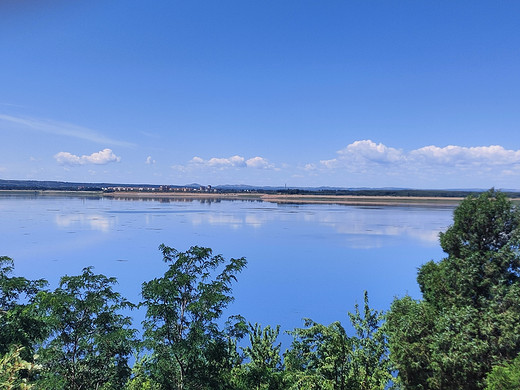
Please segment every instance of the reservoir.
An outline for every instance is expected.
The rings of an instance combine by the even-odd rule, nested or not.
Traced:
[[[157,247],[162,243],[183,252],[193,245],[209,247],[225,257],[247,257],[248,264],[233,287],[234,300],[226,314],[242,314],[249,322],[273,325],[280,324],[282,332],[303,326],[302,318],[310,318],[325,325],[337,320],[348,324],[347,311],[353,311],[355,303],[362,304],[364,290],[368,291],[371,308],[387,311],[394,298],[408,294],[415,298],[421,297],[416,281],[417,267],[430,260],[441,260],[443,255],[437,236],[451,224],[454,206],[359,206],[324,204],[281,204],[258,201],[199,199],[168,200],[140,199],[124,200],[99,197],[23,195],[0,195],[0,256],[10,256],[15,262],[15,274],[31,279],[44,278],[50,282],[49,288],[55,289],[62,275],[79,275],[84,267],[93,266],[94,272],[118,278],[116,290],[132,302],[139,303],[141,283],[162,275],[167,268]],[[136,313],[135,327],[139,328],[140,314]]]

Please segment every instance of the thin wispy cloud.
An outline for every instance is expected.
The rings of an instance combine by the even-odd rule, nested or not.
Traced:
[[[154,133],[146,131],[139,131],[139,133],[147,137],[153,138],[157,139],[162,137],[160,136],[162,135]]]
[[[100,144],[105,144],[126,147],[131,147],[136,146],[132,143],[110,138],[91,129],[69,123],[37,118],[19,117],[10,115],[0,114],[0,123],[3,122],[3,129],[8,128],[8,126],[19,126],[25,129],[58,135],[76,138]]]
[[[1,102],[0,101],[0,106],[12,107],[17,108],[24,108],[24,106],[16,104]]]
[[[104,165],[113,162],[118,162],[122,159],[115,155],[111,149],[104,149],[104,150],[87,155],[78,156],[67,152],[60,152],[54,155],[55,160],[61,165],[66,165],[70,166],[91,164],[100,165]]]

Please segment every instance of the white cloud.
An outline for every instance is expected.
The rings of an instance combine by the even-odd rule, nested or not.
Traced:
[[[514,176],[520,176],[520,150],[511,150],[498,145],[468,147],[464,146],[450,145],[442,147],[431,145],[408,151],[387,146],[381,143],[377,144],[369,139],[354,142],[337,152],[336,156],[330,159],[321,160],[314,171],[336,177],[363,185],[387,185],[426,186],[507,186],[514,187],[514,184],[509,184]],[[304,166],[303,170],[312,173],[313,163]]]
[[[501,146],[496,145],[475,147],[465,147],[450,145],[443,148],[431,145],[410,152],[409,157],[411,159],[426,162],[432,164],[461,165],[481,165],[486,164],[495,166],[500,165],[516,164],[520,163],[520,150],[516,151],[512,150],[507,150]]]
[[[81,157],[72,154],[68,152],[58,152],[54,157],[59,164],[62,165],[79,165],[83,162],[82,161]]]
[[[274,168],[274,165],[270,164],[268,160],[262,157],[257,156],[246,160],[244,157],[237,155],[226,158],[219,158],[215,157],[205,160],[197,156],[193,157],[190,161],[189,164],[193,166],[207,167],[220,169],[235,168],[247,168],[266,169],[270,169]],[[178,166],[175,167],[178,169]]]
[[[195,158],[194,156],[190,162],[194,164],[204,164],[204,160],[201,158],[197,156],[195,156]]]
[[[308,163],[310,164],[305,164],[304,169],[304,170],[309,171],[315,171],[317,168],[316,164],[312,163]]]
[[[78,165],[93,164],[100,165],[107,164],[111,162],[118,162],[122,159],[115,155],[112,150],[107,148],[101,151],[87,155],[79,156],[72,154],[68,152],[61,152],[57,153],[54,157],[60,165]]]
[[[360,141],[356,141],[345,148],[337,152],[342,158],[352,158],[358,160],[364,160],[379,163],[394,163],[403,159],[403,154],[401,150],[389,147],[381,143],[377,144],[369,140],[362,140]]]
[[[407,153],[399,149],[389,147],[381,143],[377,144],[370,140],[363,140],[354,142],[338,152],[336,158],[320,161],[322,167],[329,169],[347,168],[351,170],[359,170],[374,166],[402,167],[406,166],[413,167],[427,166],[429,167],[441,165],[451,167],[484,166],[496,167],[501,166],[511,168],[511,165],[520,164],[520,150],[508,150],[501,146],[496,145],[472,147],[466,147],[450,145],[445,147],[440,147],[432,145],[413,150]]]
[[[246,162],[247,167],[250,168],[265,169],[269,169],[275,167],[271,164],[270,164],[268,160],[262,157],[257,157],[249,158]]]
[[[328,169],[334,169],[340,167],[341,165],[340,161],[337,159],[333,159],[329,160],[321,160],[320,163],[322,166]],[[306,170],[308,166],[309,167],[316,166],[313,164],[306,164]]]
[[[212,158],[206,162],[206,166],[207,165],[211,167],[223,168],[232,167],[245,167],[246,165],[244,157],[243,157],[237,155],[227,158]]]
[[[402,151],[385,145],[381,143],[377,144],[370,140],[362,140],[353,142],[343,149],[337,152],[338,157],[328,160],[321,160],[319,164],[328,169],[333,169],[346,167],[350,170],[362,170],[368,165],[389,165],[398,163],[404,161],[405,157]]]
[[[152,165],[156,163],[156,161],[152,159],[151,155],[150,157],[149,155],[146,159],[145,163],[149,165]]]
[[[37,118],[19,117],[8,115],[0,114],[0,124],[3,122],[9,124],[9,129],[13,126],[19,126],[25,129],[29,129],[41,132],[77,138],[100,144],[119,145],[117,146],[131,147],[136,145],[129,142],[112,139],[91,129],[69,123]]]

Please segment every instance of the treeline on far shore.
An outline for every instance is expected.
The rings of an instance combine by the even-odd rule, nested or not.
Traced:
[[[294,195],[348,196],[359,196],[376,197],[380,196],[391,197],[427,197],[450,198],[463,198],[473,195],[479,195],[487,191],[475,189],[461,190],[439,189],[368,188],[332,188],[328,187],[306,188],[268,187],[240,186],[212,186],[212,192],[225,194],[234,193],[283,194]],[[123,187],[137,190],[141,188],[144,193],[151,190],[158,193],[162,192],[161,188],[186,188],[197,192],[201,186],[197,184],[193,184],[186,186],[166,186],[142,184],[121,184],[99,183],[79,183],[52,181],[20,180],[6,180],[0,179],[0,190],[57,191],[102,192],[109,188]],[[509,198],[514,199],[520,198],[520,191],[508,190],[501,191]]]
[[[348,196],[359,196],[376,197],[380,196],[391,197],[428,197],[451,198],[464,198],[473,195],[479,195],[485,192],[484,190],[434,190],[408,189],[360,189],[344,190],[340,189],[336,190],[320,189],[322,190],[290,189],[285,190],[273,191],[264,191],[267,193],[275,193],[301,195]],[[506,191],[501,191],[509,198],[520,198],[520,192]]]
[[[140,302],[130,302],[116,291],[117,279],[97,274],[88,266],[77,276],[63,276],[55,289],[49,289],[47,281],[14,276],[14,260],[0,255],[0,388],[11,389],[74,390],[250,390],[368,390],[397,388],[405,390],[516,390],[520,388],[520,207],[514,204],[502,193],[491,190],[477,196],[469,196],[455,209],[453,223],[440,237],[440,245],[447,256],[438,262],[428,261],[419,268],[417,279],[423,298],[395,297],[387,313],[371,309],[366,291],[363,306],[354,305],[346,317],[354,332],[348,332],[343,319],[325,325],[306,318],[304,327],[286,331],[294,340],[284,352],[278,339],[280,326],[252,324],[238,314],[222,319],[224,311],[233,300],[232,288],[247,262],[244,257],[227,259],[208,248],[194,246],[183,252],[162,244],[159,248],[166,266],[164,274],[142,284]],[[144,321],[137,325],[128,314],[128,308],[144,310]],[[345,301],[345,309],[353,306]]]

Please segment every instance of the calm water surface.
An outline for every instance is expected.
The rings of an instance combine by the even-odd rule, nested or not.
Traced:
[[[61,275],[78,275],[84,266],[94,266],[95,272],[118,277],[118,290],[131,301],[138,302],[141,283],[163,274],[165,268],[158,246],[162,243],[182,251],[193,245],[207,246],[226,257],[246,257],[249,265],[239,276],[234,288],[235,301],[229,310],[231,314],[241,313],[249,321],[265,324],[281,324],[284,331],[301,326],[303,316],[327,324],[336,320],[347,322],[347,311],[352,311],[355,303],[362,303],[364,289],[368,290],[371,306],[385,311],[394,297],[408,294],[419,299],[420,293],[415,280],[417,268],[427,260],[443,258],[437,235],[451,224],[453,207],[368,207],[333,205],[282,205],[253,201],[189,201],[121,200],[102,198],[36,196],[0,196],[1,236],[0,255],[10,256],[15,260],[16,274],[31,278],[46,278],[54,289]]]

